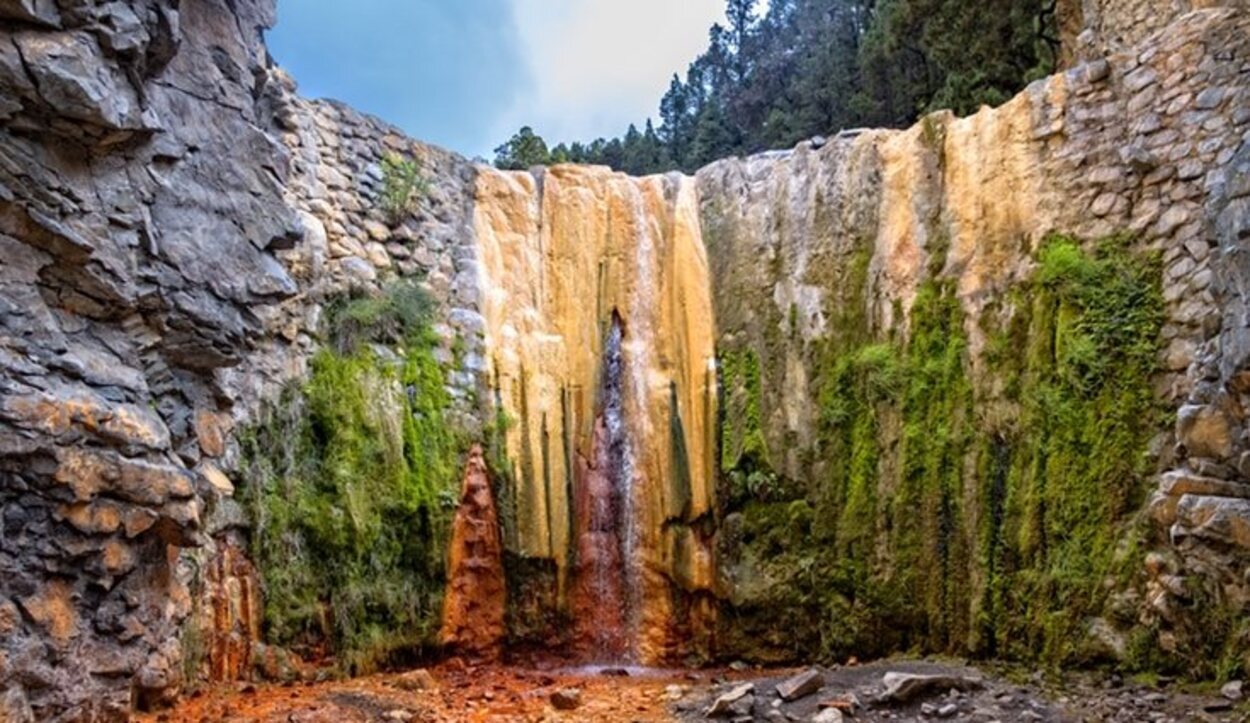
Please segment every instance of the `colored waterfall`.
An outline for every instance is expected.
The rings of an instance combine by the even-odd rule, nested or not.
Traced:
[[[712,550],[708,533],[714,495],[713,458],[716,409],[713,314],[694,180],[676,174],[637,179],[602,168],[559,166],[537,174],[479,170],[474,218],[490,380],[506,457],[500,487],[501,505],[512,513],[503,540],[510,559],[527,570],[550,570],[548,583],[529,574],[527,584],[543,588],[516,595],[514,617],[542,608],[537,618],[570,621],[557,627],[568,651],[583,661],[652,664],[678,660],[706,646],[714,624]]]
[[[574,520],[576,547],[573,569],[574,584],[572,605],[575,627],[574,641],[582,658],[593,662],[627,662],[635,659],[634,649],[638,590],[635,563],[635,537],[631,522],[633,514],[633,460],[625,422],[622,376],[624,364],[622,345],[623,331],[620,317],[614,314],[606,342],[600,390],[600,410],[596,420],[591,458],[580,470],[574,489]]]

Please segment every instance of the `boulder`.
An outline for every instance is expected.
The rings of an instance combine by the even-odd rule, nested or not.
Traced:
[[[788,679],[777,685],[776,689],[778,694],[783,700],[790,702],[818,692],[824,686],[825,682],[823,673],[817,669],[812,668]]]
[[[394,686],[400,689],[408,691],[437,690],[439,686],[433,675],[427,669],[418,669],[398,676],[394,682]]]
[[[563,711],[573,710],[580,707],[582,701],[581,696],[581,690],[577,688],[563,688],[552,693],[550,699],[552,704],[555,709]]]
[[[941,674],[926,675],[895,672],[888,672],[883,677],[884,692],[878,698],[881,702],[892,703],[907,703],[930,694],[952,690],[966,691],[980,688],[984,684],[981,679],[969,676]]]
[[[755,684],[751,683],[744,683],[733,688],[716,699],[706,712],[706,717],[727,717],[733,715],[740,715],[739,711],[745,708],[748,714],[754,703]]]
[[[843,723],[845,719],[844,714],[839,710],[835,708],[826,708],[811,718],[811,723]]]

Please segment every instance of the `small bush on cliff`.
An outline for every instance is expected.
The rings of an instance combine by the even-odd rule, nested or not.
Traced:
[[[422,288],[412,283],[398,283],[379,295],[365,294],[340,299],[329,306],[326,325],[331,346],[341,357],[355,354],[363,344],[370,343],[393,345],[424,341],[420,337],[428,334],[428,323],[434,307],[431,298]]]
[[[243,440],[246,483],[241,493],[253,522],[251,549],[264,583],[267,636],[306,655],[332,654],[347,672],[369,671],[431,641],[439,621],[444,580],[444,556],[455,497],[459,444],[444,416],[449,403],[442,369],[433,356],[437,341],[429,327],[429,304],[416,287],[400,283],[378,297],[349,300],[331,307],[330,345],[314,357],[309,381],[291,388]]]
[[[381,162],[382,176],[382,187],[379,200],[382,209],[391,223],[396,224],[415,211],[417,202],[429,192],[429,180],[424,176],[421,163],[418,159],[392,153],[385,155]]]

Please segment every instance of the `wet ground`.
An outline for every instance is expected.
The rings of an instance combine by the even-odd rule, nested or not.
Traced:
[[[1196,692],[1166,682],[1148,685],[1095,675],[1071,676],[1058,685],[1033,676],[1023,684],[976,669],[947,663],[898,661],[818,669],[823,686],[791,702],[780,701],[777,685],[806,670],[720,670],[678,671],[603,668],[472,667],[454,662],[427,670],[318,683],[231,686],[194,695],[174,709],[141,717],[141,721],[332,723],[385,723],[391,721],[539,722],[590,721],[617,723],[708,720],[707,711],[720,697],[751,684],[750,698],[716,720],[775,723],[812,721],[823,713],[826,720],[837,720],[829,708],[843,712],[844,723],[952,721],[998,722],[1073,721],[1158,722],[1179,721],[1250,721],[1250,706],[1230,700],[1214,688]],[[969,682],[963,691],[937,685],[905,701],[880,702],[886,673],[941,676]]]

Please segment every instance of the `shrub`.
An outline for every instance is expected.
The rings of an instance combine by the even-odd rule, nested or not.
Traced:
[[[405,216],[414,212],[421,198],[428,194],[429,182],[422,172],[422,164],[418,159],[391,153],[383,157],[381,164],[383,178],[380,199],[381,207],[391,224],[398,224]]]

